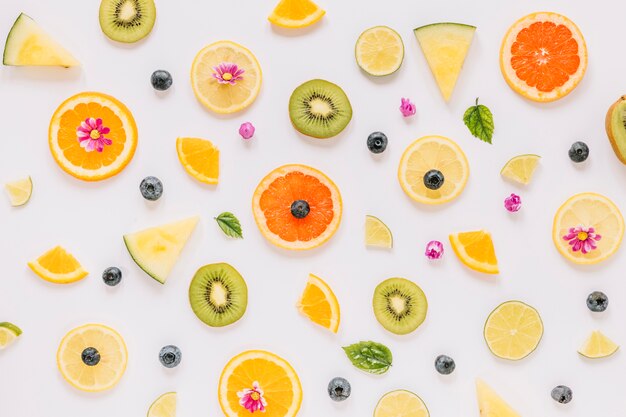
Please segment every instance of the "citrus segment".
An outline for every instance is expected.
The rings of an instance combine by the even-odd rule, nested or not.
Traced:
[[[231,359],[224,369],[220,377],[218,391],[218,397],[221,408],[226,417],[247,417],[256,411],[261,411],[265,417],[294,417],[299,411],[302,399],[302,390],[300,381],[295,371],[289,363],[273,353],[257,350],[243,352]]]
[[[27,176],[27,178],[22,179],[11,182],[5,184],[5,188],[9,196],[10,202],[13,207],[25,205],[29,201],[32,194],[33,184],[31,178]]]
[[[523,96],[532,100],[542,102],[553,101],[563,97],[571,92],[583,78],[587,65],[587,50],[583,35],[575,24],[565,16],[551,12],[540,12],[528,15],[515,22],[508,31],[503,40],[500,53],[500,66],[505,79],[512,89]]]
[[[233,113],[244,109],[253,103],[260,91],[262,76],[261,68],[255,56],[246,48],[236,43],[229,41],[218,41],[203,48],[196,56],[193,62],[191,72],[191,82],[193,90],[198,100],[207,108],[216,113],[224,114]]]
[[[467,159],[461,148],[454,142],[447,138],[439,136],[425,136],[413,142],[404,152],[401,158],[398,170],[398,178],[401,186],[405,193],[415,201],[426,204],[442,204],[450,201],[459,196],[466,185],[469,175],[469,167]],[[432,170],[438,170],[443,174],[444,180],[443,185],[437,189],[426,188],[424,181],[425,174]]]
[[[519,360],[524,358],[534,351],[538,345],[543,335],[543,324],[538,312],[532,307],[524,303],[517,301],[510,301],[502,304],[492,311],[485,324],[484,331],[484,337],[490,351],[496,356],[503,359],[514,360]]]
[[[177,152],[180,163],[188,174],[199,181],[209,184],[217,184],[219,176],[219,150],[211,141],[197,138],[178,138],[176,144]]]
[[[302,28],[313,24],[320,20],[326,12],[313,2],[309,0],[281,0],[276,6],[268,18],[269,21],[275,25],[287,28]]]
[[[404,46],[401,38],[399,34],[391,28],[384,26],[377,26],[366,30],[359,36],[355,48],[355,53],[358,66],[369,74],[375,76],[383,76],[391,74],[398,70],[403,62],[404,52]]]
[[[22,330],[17,326],[11,323],[7,322],[0,322],[0,350],[5,348],[12,343],[22,334]]]
[[[553,241],[559,252],[567,259],[578,264],[594,264],[605,260],[616,252],[620,245],[624,234],[624,220],[618,207],[609,199],[603,195],[592,193],[582,193],[573,196],[561,205],[554,217],[553,230]]]
[[[169,392],[160,396],[153,402],[148,411],[147,417],[176,417],[177,396],[176,392]]]
[[[480,230],[480,231],[463,232],[455,234],[451,234],[449,238],[453,249],[458,258],[467,266],[475,271],[491,274],[497,274],[499,271],[495,250],[491,236],[489,232]]]
[[[60,246],[56,247],[48,251],[35,260],[28,262],[28,265],[38,276],[47,281],[59,284],[66,284],[78,281],[89,274],[73,256]]]
[[[385,394],[379,401],[376,406],[374,413],[374,417],[429,417],[430,415],[426,406],[420,397],[413,393],[405,390],[397,390]]]
[[[309,274],[308,282],[297,304],[298,310],[312,321],[317,324],[337,334],[340,322],[340,308],[339,303],[334,293],[327,283],[320,278],[312,274]]]
[[[393,244],[393,238],[390,230],[381,220],[374,216],[366,215],[365,228],[365,240],[366,246],[370,246],[386,248],[392,248]]]
[[[67,382],[76,388],[84,391],[95,392],[109,389],[118,383],[125,371],[127,362],[127,350],[123,339],[115,330],[100,324],[87,324],[72,330],[62,339],[57,352],[57,365],[62,375]]]
[[[117,174],[129,163],[133,156],[137,145],[137,128],[133,116],[125,105],[113,97],[98,92],[84,92],[71,97],[59,106],[52,117],[49,128],[49,146],[54,159],[65,172],[77,178],[87,181],[96,181],[105,179]]]
[[[594,331],[587,339],[581,347],[578,352],[582,355],[589,358],[594,359],[602,358],[610,356],[616,352],[619,348],[619,346],[602,333],[599,331]]]
[[[500,173],[505,178],[525,185],[529,184],[541,157],[533,154],[524,154],[512,158],[505,164]]]
[[[255,220],[261,232],[269,241],[278,246],[286,249],[299,250],[311,249],[320,245],[328,240],[336,231],[341,220],[342,208],[341,196],[337,187],[325,174],[313,168],[304,165],[292,164],[277,168],[268,174],[259,184],[254,193],[252,204]]]

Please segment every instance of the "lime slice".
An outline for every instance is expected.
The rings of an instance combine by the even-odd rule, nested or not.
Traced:
[[[534,154],[524,154],[512,158],[505,164],[501,171],[501,175],[506,178],[513,181],[526,185],[530,182],[541,157]]]
[[[177,396],[176,392],[169,392],[162,395],[155,400],[150,407],[148,411],[147,417],[176,417],[176,410]]]
[[[594,331],[587,339],[578,351],[579,354],[588,358],[596,359],[610,356],[616,352],[619,348],[619,346],[599,331]]]
[[[543,324],[538,312],[533,307],[518,301],[509,301],[500,305],[489,315],[484,328],[484,337],[491,352],[499,358],[510,360],[519,360],[524,358],[534,351],[538,345],[543,335]]]
[[[385,248],[393,248],[393,238],[390,230],[381,220],[374,216],[366,215],[365,230],[365,240],[366,246],[371,246]]]
[[[10,182],[5,184],[5,188],[9,196],[12,206],[21,206],[27,203],[31,197],[33,185],[30,176],[16,181]]]
[[[0,322],[0,350],[5,348],[12,343],[22,334],[22,330],[14,324],[7,322]]]
[[[376,406],[374,413],[374,417],[396,417],[400,416],[405,417],[429,417],[429,412],[426,406],[420,397],[413,393],[405,390],[396,390],[386,394],[381,398]]]
[[[377,26],[366,30],[360,35],[356,43],[355,50],[356,61],[360,68],[370,75],[375,76],[384,76],[389,75],[397,71],[403,62],[404,52],[404,46],[401,38],[399,34],[391,28],[384,26]]]

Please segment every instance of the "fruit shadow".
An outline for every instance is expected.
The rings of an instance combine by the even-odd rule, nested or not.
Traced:
[[[381,85],[385,85],[389,84],[393,82],[398,78],[398,74],[401,72],[401,68],[391,74],[383,76],[373,76],[364,71],[363,69],[359,68],[360,72],[370,81],[376,84]],[[405,119],[411,119],[410,118]]]
[[[281,36],[293,38],[307,35],[313,32],[326,25],[326,23],[323,18],[322,20],[315,23],[309,26],[302,28],[286,28],[274,25],[270,23],[270,26],[273,33]]]
[[[619,250],[607,259],[599,263],[595,264],[588,265],[580,264],[576,264],[564,258],[559,252],[559,256],[565,264],[574,271],[583,273],[584,274],[599,274],[609,265],[617,261]]]
[[[296,130],[295,131],[297,136],[303,141],[315,146],[324,147],[330,147],[334,146],[337,142],[342,140],[344,137],[349,135],[352,129],[352,124],[350,123],[344,130],[337,135],[329,138],[318,138],[310,136],[303,134]]]
[[[82,66],[65,68],[61,67],[26,66],[24,67],[5,67],[5,70],[0,73],[3,80],[9,82],[20,79],[25,79],[50,82],[64,82],[80,79],[83,73]]]

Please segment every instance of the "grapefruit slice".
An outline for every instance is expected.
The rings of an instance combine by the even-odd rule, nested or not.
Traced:
[[[577,26],[565,16],[551,12],[538,12],[526,16],[520,19],[511,26],[503,40],[500,53],[500,66],[505,80],[514,91],[531,100],[541,102],[547,102],[559,99],[570,93],[583,78],[587,65],[587,50],[584,38]]]
[[[314,248],[322,244],[332,237],[338,228],[341,219],[342,209],[342,202],[339,190],[335,184],[325,174],[311,167],[297,164],[292,164],[279,167],[268,174],[259,184],[254,193],[252,204],[255,220],[262,234],[272,243],[282,248],[294,250],[305,250]]]

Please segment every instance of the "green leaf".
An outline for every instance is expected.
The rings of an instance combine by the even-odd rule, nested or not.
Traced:
[[[379,343],[368,341],[364,341],[344,347],[342,348],[354,366],[366,372],[374,374],[383,374],[387,372],[391,366],[393,360],[391,351],[385,346]]]
[[[243,238],[241,225],[239,221],[236,216],[232,213],[228,212],[223,212],[218,216],[214,218],[225,235],[235,238]]]
[[[463,121],[470,131],[472,135],[486,142],[491,144],[494,128],[493,116],[488,107],[478,104],[478,97],[475,105],[468,108],[463,117]]]

